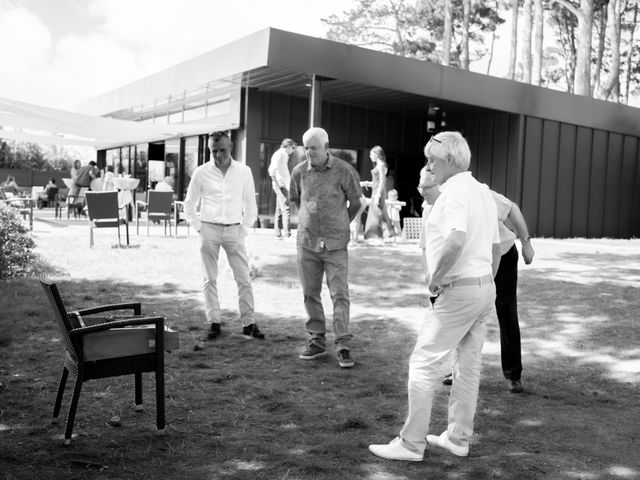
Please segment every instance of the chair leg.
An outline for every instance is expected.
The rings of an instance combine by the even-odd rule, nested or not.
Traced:
[[[117,227],[118,239],[118,247],[121,248],[121,238],[119,225],[119,223]]]
[[[76,377],[75,382],[74,389],[71,402],[69,409],[65,431],[64,440],[65,445],[69,445],[71,443],[73,427],[74,425],[76,411],[81,391],[82,385],[82,381],[80,373]]]
[[[65,367],[63,367],[58,389],[52,417],[52,423],[57,423],[65,387],[68,376],[68,369]]]
[[[126,241],[127,246],[129,246],[129,235],[128,222],[125,222]]]
[[[156,425],[158,431],[164,432],[166,424],[165,419],[165,401],[164,378],[164,361],[162,361],[162,365],[157,367],[155,372],[156,388],[156,404],[157,418]]]
[[[135,386],[135,403],[134,407],[136,411],[142,411],[143,409],[142,381],[142,375],[139,371],[134,374]]]
[[[93,233],[93,226],[90,225],[90,248],[93,247],[94,242]]]

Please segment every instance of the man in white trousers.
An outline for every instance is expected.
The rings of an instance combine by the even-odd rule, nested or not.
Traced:
[[[408,414],[398,437],[387,444],[369,446],[369,450],[379,457],[396,460],[421,461],[427,444],[440,447],[458,456],[467,456],[472,435],[478,394],[481,365],[481,352],[487,329],[486,321],[494,311],[495,291],[494,277],[500,260],[498,226],[496,205],[489,190],[475,179],[468,170],[471,155],[467,142],[459,132],[441,132],[433,137],[424,148],[427,164],[426,169],[442,187],[440,196],[433,206],[426,225],[426,262],[429,270],[428,289],[432,300],[431,307],[426,313],[409,365],[408,398]],[[428,435],[433,396],[451,356],[456,352],[453,372],[454,380],[449,399],[448,428],[439,435]]]

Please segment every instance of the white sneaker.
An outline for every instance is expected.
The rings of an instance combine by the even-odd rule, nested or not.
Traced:
[[[392,460],[413,461],[423,461],[423,455],[413,452],[402,445],[402,440],[398,437],[397,437],[388,444],[378,445],[369,445],[370,452],[379,457]]]
[[[446,449],[451,453],[458,456],[468,456],[469,452],[469,446],[461,446],[453,444],[448,438],[448,433],[449,432],[445,431],[438,436],[434,435],[427,435],[426,439],[428,444]]]

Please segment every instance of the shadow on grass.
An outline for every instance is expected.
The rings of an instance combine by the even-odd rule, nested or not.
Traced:
[[[570,280],[562,268],[521,272],[519,300],[524,356],[524,395],[507,394],[496,349],[485,354],[475,435],[470,458],[459,458],[430,449],[422,463],[387,462],[370,455],[366,445],[390,441],[397,433],[405,416],[407,366],[420,318],[397,319],[397,307],[411,308],[417,318],[425,300],[420,292],[419,258],[415,254],[395,251],[385,256],[374,248],[351,251],[352,303],[367,306],[353,317],[355,369],[340,370],[332,353],[317,361],[301,361],[296,356],[306,338],[303,319],[292,317],[287,308],[302,301],[300,291],[289,288],[298,282],[294,252],[265,260],[254,289],[271,288],[281,304],[280,314],[260,314],[268,336],[265,342],[246,340],[240,333],[236,312],[224,311],[223,337],[194,352],[192,346],[205,332],[200,303],[193,289],[171,281],[158,285],[110,280],[90,282],[58,281],[60,291],[69,309],[135,299],[142,301],[144,313],[164,314],[181,335],[181,349],[166,355],[167,437],[154,436],[153,376],[145,376],[143,391],[147,407],[141,414],[133,412],[133,379],[125,378],[88,382],[81,393],[75,430],[78,436],[70,448],[63,448],[55,438],[61,434],[70,396],[68,385],[59,425],[48,425],[62,362],[62,345],[49,315],[46,300],[36,280],[23,278],[0,284],[0,307],[4,337],[0,352],[0,470],[11,478],[53,479],[72,478],[259,479],[483,479],[639,478],[638,367],[640,336],[635,312],[640,311],[640,296],[612,281]],[[594,258],[575,255],[564,260],[636,276],[637,271],[622,258]],[[431,427],[436,434],[446,427],[447,387],[440,388],[435,397]],[[497,325],[492,324],[487,343],[499,345]],[[121,416],[121,428],[105,425],[113,415]],[[25,452],[34,452],[26,463]]]

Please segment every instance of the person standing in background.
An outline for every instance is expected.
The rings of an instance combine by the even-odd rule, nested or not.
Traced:
[[[290,219],[289,190],[291,176],[288,167],[289,159],[297,144],[290,138],[285,138],[281,143],[280,148],[272,155],[268,171],[269,175],[272,180],[272,188],[276,195],[276,204],[274,218],[274,229],[277,238],[286,238],[291,236],[290,229]],[[280,221],[282,225],[282,232],[280,226]]]

